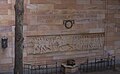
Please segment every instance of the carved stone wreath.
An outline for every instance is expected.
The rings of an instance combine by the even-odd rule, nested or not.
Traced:
[[[75,20],[64,20],[63,23],[65,26],[65,28],[69,29],[73,27],[74,21]]]

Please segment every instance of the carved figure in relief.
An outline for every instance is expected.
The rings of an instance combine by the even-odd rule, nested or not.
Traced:
[[[96,49],[100,49],[104,47],[104,34],[90,34],[86,35],[82,34],[84,35],[78,34],[80,35],[62,35],[48,36],[44,36],[32,37],[28,37],[27,48],[31,49],[33,51],[29,53],[37,54],[40,54],[49,52],[64,51],[79,50],[85,50]]]

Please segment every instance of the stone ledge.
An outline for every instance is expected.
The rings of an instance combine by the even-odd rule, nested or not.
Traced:
[[[78,66],[77,65],[71,66],[65,65],[67,64],[62,64],[62,66],[63,66],[65,70],[65,74],[74,73],[78,71]]]

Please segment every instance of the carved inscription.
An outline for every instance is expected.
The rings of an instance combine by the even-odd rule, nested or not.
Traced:
[[[51,52],[64,51],[79,50],[84,50],[99,49],[103,49],[104,45],[104,34],[102,33],[98,34],[83,34],[67,35],[47,35],[37,36],[33,36],[27,37],[27,39],[26,48],[28,49],[27,53],[28,51],[28,54],[39,54]]]

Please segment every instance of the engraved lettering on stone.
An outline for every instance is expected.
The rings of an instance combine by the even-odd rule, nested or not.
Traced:
[[[102,33],[98,34],[81,34],[77,35],[79,34],[71,35],[55,35],[51,36],[53,35],[45,36],[33,36],[27,37],[27,38],[26,48],[30,49],[27,51],[29,55],[30,54],[38,54],[54,52],[64,51],[79,50],[83,50],[98,49],[102,49],[104,46],[104,34]]]

